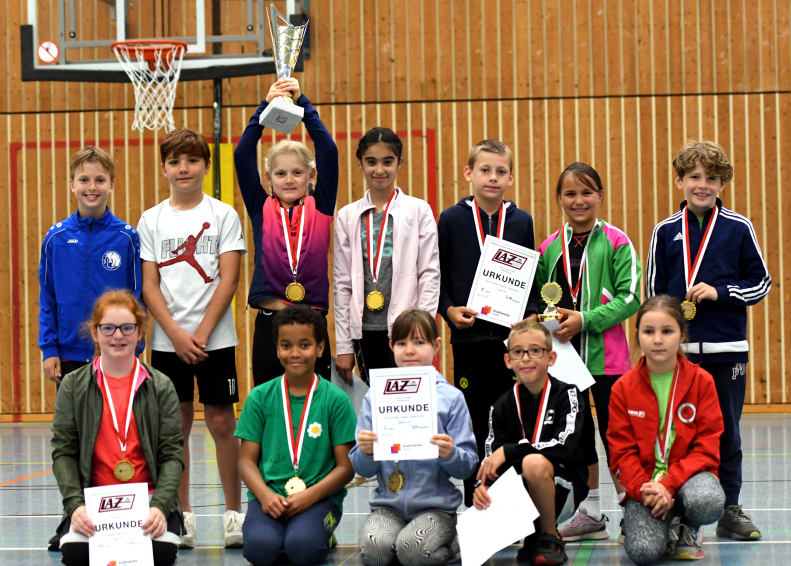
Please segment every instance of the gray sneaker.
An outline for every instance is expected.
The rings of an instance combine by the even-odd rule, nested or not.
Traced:
[[[704,558],[703,543],[703,527],[691,527],[682,523],[680,526],[679,537],[677,542],[673,551],[673,558],[676,560],[699,560]]]
[[[597,521],[588,515],[586,508],[581,508],[572,521],[558,530],[564,542],[584,540],[604,540],[609,538],[610,534],[607,528],[608,519],[606,515],[602,515],[601,519]]]
[[[734,540],[743,541],[757,540],[761,538],[761,532],[752,522],[749,516],[744,513],[741,505],[730,505],[725,508],[724,515],[719,519],[716,530],[716,536],[721,537],[730,538]]]
[[[666,546],[662,556],[668,557],[673,556],[681,535],[681,518],[677,516],[672,518],[671,522],[668,528],[668,532],[666,542]]]

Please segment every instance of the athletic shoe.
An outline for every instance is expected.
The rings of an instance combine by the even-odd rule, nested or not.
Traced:
[[[665,549],[661,555],[665,557],[670,557],[674,556],[675,549],[682,535],[681,530],[681,518],[678,516],[673,517],[669,526]]]
[[[734,540],[742,541],[757,540],[761,538],[761,532],[752,522],[749,516],[744,513],[741,505],[730,505],[725,508],[724,515],[719,519],[716,530],[716,536],[721,537],[730,538]]]
[[[624,521],[623,517],[620,521],[620,533],[617,540],[617,543],[623,545],[625,540],[626,534],[626,533],[624,529]]]
[[[598,521],[589,516],[586,509],[581,508],[571,522],[559,529],[559,533],[564,541],[568,542],[582,540],[601,540],[609,538],[610,534],[607,528],[608,519],[605,515]]]
[[[561,539],[552,535],[544,534],[539,536],[537,547],[533,553],[532,558],[532,566],[554,566],[564,564],[568,559],[564,549],[565,544]]]
[[[694,528],[681,523],[678,541],[673,552],[673,558],[677,560],[701,560],[704,556],[704,552],[702,547],[703,541],[703,527]]]
[[[48,545],[47,550],[51,552],[56,552],[60,551],[60,538],[61,538],[60,534],[56,532],[56,534],[48,541]]]
[[[191,549],[196,547],[196,519],[194,513],[190,512],[184,512],[183,514],[184,528],[182,532],[181,541],[179,548],[184,549]]]
[[[242,526],[245,518],[245,514],[237,511],[226,511],[223,516],[223,546],[226,548],[243,548],[243,543]]]
[[[540,531],[534,531],[534,533],[524,538],[523,545],[517,553],[517,561],[522,562],[530,562],[534,552],[537,548]]]

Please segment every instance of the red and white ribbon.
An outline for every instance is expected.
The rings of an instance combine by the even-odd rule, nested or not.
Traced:
[[[716,205],[713,209],[712,214],[696,256],[693,263],[691,256],[691,251],[689,239],[689,233],[687,207],[685,206],[683,213],[682,232],[684,244],[683,250],[684,258],[685,279],[687,291],[693,286],[712,234],[714,226],[718,217],[718,209]]]
[[[296,279],[299,260],[301,252],[304,223],[304,210],[302,205],[295,205],[295,213],[299,215],[299,225],[297,241],[295,247],[291,237],[291,231],[290,218],[288,218],[285,208],[280,205],[280,211],[289,263],[293,274]]]
[[[99,363],[108,403],[111,413],[113,423],[122,453],[125,458],[126,449],[128,442],[128,430],[130,425],[133,405],[133,400],[135,392],[135,387],[138,377],[140,364],[138,360],[135,360],[135,367],[128,404],[124,436],[124,441],[121,440],[120,432],[112,398],[107,382],[108,378],[101,365],[101,357]]]
[[[479,208],[474,197],[472,203],[474,223],[476,227],[476,231],[481,251],[483,250],[486,234],[484,231]],[[498,238],[503,239],[505,219],[505,202],[503,201],[500,208],[500,212],[498,220],[497,235]]]
[[[540,438],[547,409],[547,403],[550,392],[551,386],[549,378],[547,379],[541,395],[541,401],[537,416],[532,438],[531,443],[535,444]],[[519,383],[514,384],[514,390],[515,400],[522,429],[522,434],[523,438],[526,438],[522,417],[520,401]],[[526,351],[524,355],[528,355]]]
[[[298,438],[294,438],[293,426],[287,380],[284,374],[282,380],[281,392],[283,401],[284,415],[287,432],[288,445],[292,463],[296,475],[298,470],[300,457],[310,408],[313,395],[318,384],[318,377],[314,374],[305,402],[300,420],[299,427]]]
[[[375,250],[373,246],[374,241],[373,238],[374,231],[373,226],[373,221],[374,209],[370,210],[367,216],[367,234],[366,239],[368,251],[368,261],[371,272],[374,285],[376,285],[383,255],[382,250],[382,245],[387,228],[388,220],[387,212],[399,189],[394,189],[392,195],[383,209],[383,218]]]

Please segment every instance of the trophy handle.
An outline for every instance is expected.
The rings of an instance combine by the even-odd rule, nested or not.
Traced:
[[[273,46],[273,57],[277,70],[278,78],[290,77],[293,68],[296,64],[309,21],[301,26],[295,26],[289,23],[286,19],[277,9],[274,4],[270,4],[270,10],[266,12]],[[278,18],[283,21],[286,25],[278,25]]]

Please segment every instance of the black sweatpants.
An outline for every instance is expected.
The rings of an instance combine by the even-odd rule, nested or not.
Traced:
[[[367,384],[371,383],[369,373],[371,369],[388,368],[395,368],[396,364],[393,352],[390,348],[389,343],[388,332],[384,330],[379,331],[363,330],[361,340],[353,340],[353,346],[356,360],[360,373],[360,378]]]
[[[507,349],[502,340],[487,340],[478,342],[457,343],[452,345],[454,360],[454,384],[464,395],[471,417],[473,431],[477,442],[480,461],[485,458],[485,444],[489,434],[490,409],[498,398],[514,386],[514,373],[505,366],[504,356]],[[464,481],[465,505],[471,508],[477,467],[472,475]]]
[[[581,432],[581,440],[586,466],[597,464],[599,460],[595,440],[596,429],[592,414],[590,396],[592,396],[595,403],[600,437],[609,463],[609,447],[607,439],[607,433],[609,421],[609,405],[612,387],[621,375],[598,375],[593,377],[596,383],[589,388],[590,392],[582,392],[586,402],[583,409],[583,420]]]

